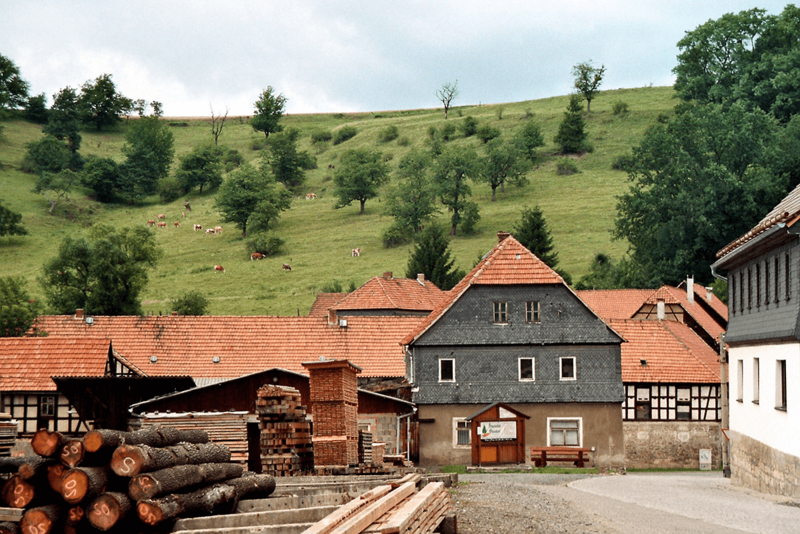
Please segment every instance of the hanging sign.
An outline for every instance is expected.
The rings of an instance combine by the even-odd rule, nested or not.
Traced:
[[[516,421],[485,421],[480,423],[479,431],[482,441],[507,440],[511,440],[516,439]]]

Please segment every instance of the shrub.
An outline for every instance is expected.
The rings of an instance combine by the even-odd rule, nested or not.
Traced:
[[[262,138],[258,137],[260,138],[253,138],[251,141],[251,146],[250,146],[253,151],[258,151],[263,150],[266,146],[266,140]]]
[[[157,186],[157,192],[163,204],[164,203],[169,203],[178,199],[184,192],[179,180],[174,176],[168,176],[159,180]]]
[[[468,235],[473,234],[477,231],[475,227],[480,218],[479,207],[475,202],[469,202],[463,210],[462,215],[461,228],[464,234]]]
[[[504,108],[501,106],[496,109],[495,113],[499,121],[503,119]]]
[[[473,135],[476,133],[478,126],[478,121],[471,116],[468,116],[463,119],[460,126],[463,134],[465,138]]]
[[[209,302],[204,295],[197,291],[190,291],[170,300],[170,305],[171,311],[176,312],[180,315],[207,315]]]
[[[411,141],[408,137],[404,136],[402,137],[401,137],[397,140],[397,144],[402,147],[409,146]]]
[[[386,152],[388,153],[384,153],[382,157],[382,161],[385,163],[390,161],[394,158],[394,154],[390,152]]]
[[[442,128],[442,138],[444,141],[448,141],[455,135],[456,131],[456,127],[454,123],[448,121]]]
[[[378,137],[379,142],[386,143],[396,139],[399,137],[399,131],[396,125],[390,125],[385,128],[379,132]]]
[[[282,239],[270,232],[261,232],[256,234],[246,242],[246,249],[247,253],[257,252],[267,256],[274,256],[280,253],[285,243]]]
[[[311,139],[313,143],[321,143],[329,141],[332,139],[333,135],[330,131],[319,131],[311,133]]]
[[[337,145],[342,143],[354,137],[358,133],[357,129],[353,126],[342,126],[340,129],[336,130],[332,137],[333,145]]]
[[[529,109],[531,108],[526,108],[524,117],[522,117],[526,120],[532,119],[534,117],[534,113]]]
[[[627,171],[633,164],[633,157],[629,154],[624,155],[620,155],[615,158],[611,165],[612,169],[617,170]]]
[[[570,158],[560,158],[556,163],[557,175],[561,175],[566,176],[575,174],[580,172],[577,166],[574,161]]]
[[[617,101],[613,103],[612,111],[614,115],[622,115],[628,113],[628,104],[622,101]]]
[[[477,128],[476,132],[476,136],[480,139],[485,143],[501,135],[500,130],[487,124],[484,124]]]
[[[392,248],[406,243],[411,241],[412,235],[407,229],[395,224],[394,224],[385,230],[382,236],[382,241],[385,248]]]
[[[427,131],[428,136],[431,141],[435,140],[437,137],[438,131],[436,127],[434,126],[430,126]]]

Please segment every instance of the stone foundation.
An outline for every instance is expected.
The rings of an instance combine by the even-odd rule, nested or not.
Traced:
[[[724,438],[720,430],[720,422],[684,421],[623,421],[623,427],[625,446],[625,467],[630,468],[699,468],[699,449],[708,449],[712,451],[712,469],[721,467]]]
[[[800,458],[774,449],[761,442],[740,433],[731,431],[731,478],[733,484],[746,487],[760,492],[796,498],[800,498]]]

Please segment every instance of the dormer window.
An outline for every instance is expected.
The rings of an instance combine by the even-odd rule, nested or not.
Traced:
[[[493,302],[493,323],[498,324],[508,324],[508,319],[507,308],[508,304],[507,302]]]

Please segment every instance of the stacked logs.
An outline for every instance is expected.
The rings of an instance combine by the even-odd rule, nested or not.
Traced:
[[[0,534],[23,533],[46,534],[52,532],[72,533],[106,531],[132,533],[169,531],[177,518],[216,512],[231,512],[240,498],[256,493],[267,495],[274,491],[275,483],[273,477],[245,472],[241,464],[231,463],[231,451],[223,445],[209,442],[208,434],[201,430],[183,430],[163,426],[134,432],[102,430],[90,431],[79,439],[67,439],[59,433],[40,430],[32,438],[31,447],[38,456],[0,459],[0,472],[12,473],[0,490],[0,498],[7,507],[24,510],[18,529],[15,523],[0,523]]]
[[[258,416],[261,436],[261,456],[262,472],[278,477],[299,475],[313,467],[313,446],[311,436],[311,425],[306,416],[306,408],[302,403],[300,391],[292,387],[276,385],[264,385],[257,391],[256,410]]]

